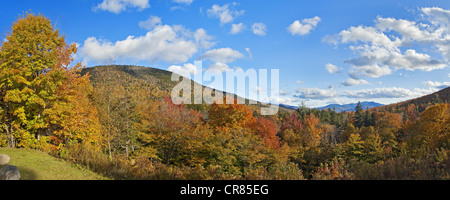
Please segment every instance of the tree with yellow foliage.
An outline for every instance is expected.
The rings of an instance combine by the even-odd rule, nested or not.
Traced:
[[[66,144],[76,142],[85,142],[99,144],[101,139],[96,111],[89,101],[88,96],[90,89],[88,76],[80,76],[79,73],[82,68],[81,64],[71,65],[72,55],[76,53],[77,49],[75,44],[66,44],[64,37],[60,35],[58,30],[54,29],[49,19],[41,15],[27,14],[20,18],[13,24],[11,32],[7,35],[0,48],[0,113],[2,134],[6,134],[8,147],[18,147],[44,149],[51,147],[57,149]]]
[[[237,99],[234,99],[234,104],[219,104],[215,103],[211,105],[209,112],[209,124],[213,127],[242,127],[249,128],[253,130],[256,126],[256,120],[253,116],[252,112],[248,108],[247,106],[242,104],[238,104]],[[226,102],[226,100],[223,101]]]
[[[450,149],[450,104],[446,103],[447,104],[439,104],[431,106],[421,113],[419,118],[413,123],[409,125],[406,129],[407,134],[408,138],[408,143],[409,147],[413,150],[422,147],[433,150],[437,148],[441,148]]]
[[[320,119],[315,116],[315,115],[311,113],[311,114],[305,117],[304,120],[304,138],[303,140],[305,147],[316,147],[320,145],[321,139],[321,135],[323,131],[320,127]]]

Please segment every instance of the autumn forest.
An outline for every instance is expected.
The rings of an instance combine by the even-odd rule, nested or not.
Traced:
[[[170,90],[177,83],[170,80],[171,72],[147,67],[114,65],[109,65],[85,68],[81,63],[73,63],[73,56],[77,51],[76,44],[68,44],[49,19],[42,15],[27,14],[17,19],[1,44],[0,57],[0,148],[19,148],[39,150],[53,156],[85,167],[111,179],[143,180],[364,180],[419,179],[433,180],[450,179],[450,87],[430,95],[400,103],[367,109],[358,104],[355,112],[337,112],[332,109],[319,110],[300,106],[297,110],[281,108],[276,116],[260,116],[259,109],[263,104],[227,104],[175,105],[170,98]]]

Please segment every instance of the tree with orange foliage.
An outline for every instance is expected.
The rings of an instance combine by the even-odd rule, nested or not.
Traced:
[[[413,104],[409,104],[406,109],[405,114],[406,120],[405,124],[411,123],[412,122],[416,120],[417,116],[417,106]]]
[[[154,102],[140,113],[141,122],[136,125],[139,131],[139,139],[143,145],[140,152],[151,158],[156,158],[167,164],[171,164],[180,165],[188,163],[192,165],[196,164],[200,164],[205,161],[201,156],[203,149],[209,147],[206,143],[211,133],[203,125],[201,119],[201,114],[195,111],[187,109],[185,105],[175,105],[169,97],[159,102]],[[192,162],[195,160],[199,162]]]
[[[283,132],[288,129],[291,129],[293,132],[300,133],[303,127],[303,126],[299,117],[298,118],[298,114],[295,112],[293,112],[289,115],[282,121],[281,126],[281,131]]]
[[[258,135],[262,138],[265,145],[273,149],[279,148],[280,144],[280,140],[277,135],[277,128],[276,123],[272,122],[274,121],[266,118],[260,117],[258,118],[257,119],[257,124],[256,129],[257,135]]]
[[[344,159],[340,158],[334,157],[330,164],[326,163],[325,164],[321,164],[320,167],[317,167],[312,176],[313,181],[314,180],[351,180],[355,178],[354,174],[353,174],[346,169],[347,168],[347,164]]]
[[[303,124],[304,124],[304,140],[303,140],[305,147],[316,147],[320,145],[321,139],[321,134],[323,130],[320,127],[320,119],[316,117],[312,112],[310,115],[305,116]]]
[[[256,120],[253,116],[252,112],[248,108],[247,106],[242,104],[238,104],[237,99],[234,99],[234,104],[221,104],[213,103],[209,111],[209,124],[213,127],[242,127],[249,128],[254,130],[256,126]],[[226,100],[223,101],[226,102]]]

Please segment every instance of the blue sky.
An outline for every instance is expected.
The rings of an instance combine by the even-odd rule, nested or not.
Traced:
[[[247,69],[279,69],[281,95],[278,102],[297,106],[302,102],[311,107],[322,106],[333,103],[353,103],[359,101],[373,101],[388,104],[428,94],[450,85],[450,2],[445,0],[423,1],[412,0],[364,1],[349,0],[331,1],[268,1],[252,0],[218,1],[204,0],[44,0],[19,0],[4,2],[0,10],[0,32],[3,38],[16,18],[27,11],[43,14],[51,19],[53,23],[66,37],[67,41],[79,44],[79,50],[75,58],[89,67],[104,64],[132,64],[167,69],[191,69],[195,60],[203,59],[203,68],[215,68],[223,71],[238,68]]]

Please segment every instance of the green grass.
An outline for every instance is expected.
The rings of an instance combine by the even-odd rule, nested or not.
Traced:
[[[63,160],[62,159],[58,159],[47,154],[39,151],[27,149],[20,149],[0,148],[0,154],[5,154],[9,155],[11,159],[9,163],[10,165],[14,165],[18,167],[21,175],[21,180],[103,180],[108,179],[82,167]]]

